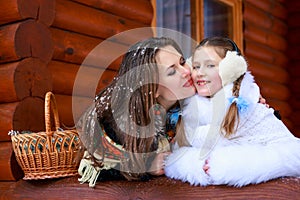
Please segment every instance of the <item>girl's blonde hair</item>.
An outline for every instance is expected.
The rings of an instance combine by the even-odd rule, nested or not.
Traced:
[[[242,54],[241,53],[236,44],[230,39],[222,37],[210,37],[201,41],[200,43],[196,48],[196,50],[202,47],[213,47],[218,55],[222,58],[225,58],[227,51],[235,51],[240,55]],[[221,128],[222,129],[220,130],[225,132],[225,136],[227,137],[234,133],[235,133],[239,123],[239,114],[237,104],[234,100],[231,104],[222,122]],[[241,75],[238,79],[233,82],[232,96],[235,97],[239,97],[240,86],[243,79],[244,75]]]

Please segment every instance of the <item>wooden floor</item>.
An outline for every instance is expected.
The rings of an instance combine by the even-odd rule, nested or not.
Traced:
[[[278,179],[257,185],[252,185],[240,188],[224,186],[215,186],[201,187],[191,186],[187,183],[183,183],[179,181],[171,180],[165,177],[158,177],[146,182],[111,181],[105,182],[98,182],[95,188],[89,188],[87,184],[79,184],[76,177],[71,177],[69,178],[65,178],[48,180],[28,181],[20,180],[16,182],[0,182],[0,199],[37,199],[41,200],[78,199],[152,199],[150,200],[159,199],[231,199],[282,199],[287,200],[300,199],[300,178],[288,178]]]

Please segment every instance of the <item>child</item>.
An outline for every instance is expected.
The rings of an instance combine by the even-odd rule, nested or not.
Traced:
[[[258,86],[254,82],[253,76],[247,70],[247,64],[235,43],[229,39],[218,37],[204,39],[197,47],[193,57],[193,66],[192,77],[198,94],[184,101],[182,114],[186,136],[191,146],[180,147],[176,146],[173,152],[166,161],[165,174],[169,177],[186,181],[193,185],[207,185],[212,184],[216,185],[225,184],[237,186],[241,186],[263,182],[276,178],[286,176],[300,176],[300,140],[292,135],[283,123],[274,116],[274,110],[258,103],[260,94]]]

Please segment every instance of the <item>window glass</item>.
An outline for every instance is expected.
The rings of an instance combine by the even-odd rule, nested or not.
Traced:
[[[233,31],[232,24],[233,14],[232,7],[227,5],[223,3],[218,0],[204,0],[204,37],[215,36],[223,36],[233,38]]]

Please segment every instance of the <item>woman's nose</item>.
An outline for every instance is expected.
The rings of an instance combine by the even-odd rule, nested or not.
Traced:
[[[189,65],[185,64],[180,66],[180,71],[183,76],[183,77],[190,76],[191,75],[191,71]]]

